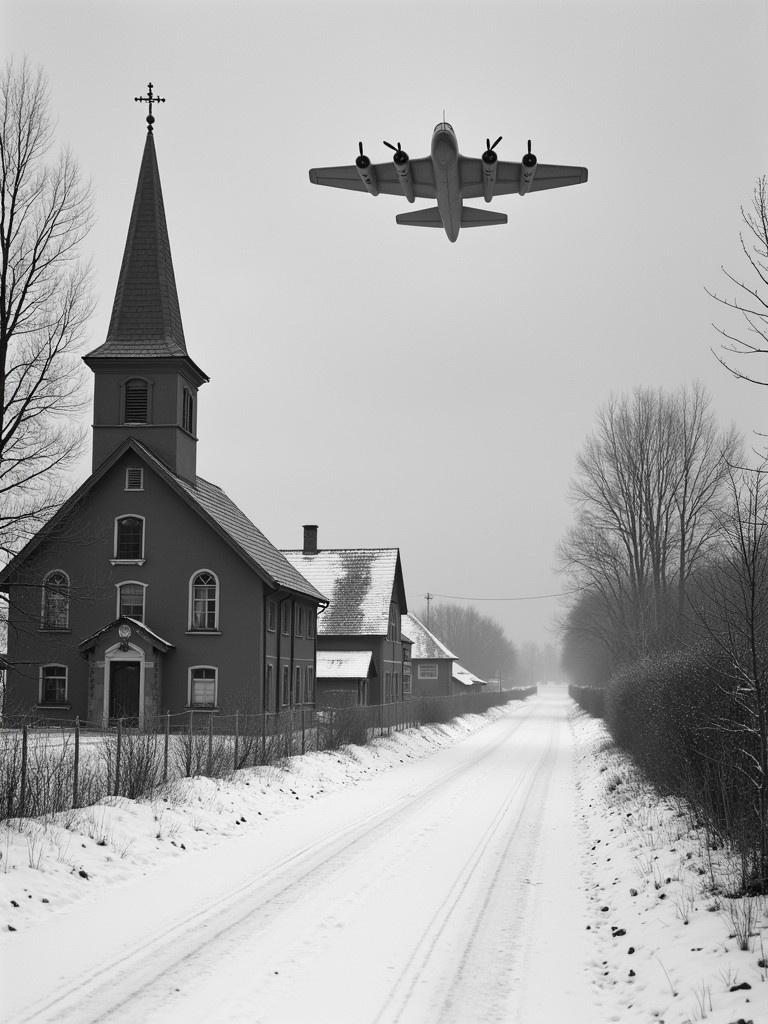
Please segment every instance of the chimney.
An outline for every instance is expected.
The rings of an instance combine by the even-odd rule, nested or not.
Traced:
[[[318,525],[303,525],[304,534],[303,545],[303,554],[309,555],[318,553],[317,539],[318,533]]]

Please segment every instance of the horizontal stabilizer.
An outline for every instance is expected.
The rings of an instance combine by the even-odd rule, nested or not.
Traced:
[[[397,215],[396,220],[397,224],[416,226],[442,228],[443,224],[438,207],[433,207]]]
[[[464,206],[462,208],[461,227],[464,228],[476,226],[483,226],[497,224],[506,224],[508,219],[506,214],[493,212],[475,208]]]

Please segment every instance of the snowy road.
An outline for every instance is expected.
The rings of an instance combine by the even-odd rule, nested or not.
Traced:
[[[556,693],[509,706],[509,713],[456,745],[323,798],[269,826],[151,874],[47,924],[44,932],[18,937],[4,966],[8,978],[29,973],[29,957],[57,968],[38,978],[37,990],[12,991],[11,1019],[43,1021],[237,1021],[377,1024],[447,1022],[595,1021],[602,1016],[592,1002],[584,924],[585,897],[579,874],[581,850],[577,823],[567,698]]]

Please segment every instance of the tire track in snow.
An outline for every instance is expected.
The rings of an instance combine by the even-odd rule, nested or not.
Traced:
[[[258,878],[239,886],[153,935],[140,945],[87,970],[56,993],[27,1006],[16,1019],[20,1024],[47,1021],[95,1024],[118,1016],[130,1004],[131,1020],[142,1019],[141,1007],[144,1000],[151,1000],[153,987],[161,982],[169,985],[171,973],[181,970],[208,948],[234,930],[251,923],[252,915],[271,909],[276,913],[301,897],[301,886],[311,883],[316,874],[343,870],[342,857],[353,853],[357,846],[373,839],[378,831],[389,828],[402,816],[413,813],[453,782],[456,777],[474,769],[510,740],[536,712],[533,704],[515,718],[513,728],[500,739],[490,743],[475,757],[453,769],[415,794],[410,793],[381,810],[356,821],[341,831],[314,841],[272,866]],[[219,917],[224,923],[216,927]]]
[[[512,809],[517,806],[517,814],[471,932],[461,954],[460,964],[465,964],[482,928],[484,916],[496,888],[509,852],[537,781],[541,780],[541,770],[546,761],[552,761],[554,726],[550,732],[548,743],[542,755],[519,776],[507,797],[463,864],[450,890],[420,934],[409,957],[372,1024],[398,1024],[407,1013],[416,986],[430,966],[441,940],[455,915],[468,896],[469,888],[477,873],[484,867],[483,858],[491,844],[505,824]],[[443,1008],[436,1018],[442,1021],[452,1002],[452,997],[462,980],[462,970],[460,966],[457,976],[446,996]]]

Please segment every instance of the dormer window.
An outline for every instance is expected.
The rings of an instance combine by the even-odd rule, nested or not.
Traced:
[[[188,389],[184,387],[182,401],[182,428],[190,434],[194,434],[194,398],[192,392]]]
[[[148,423],[149,390],[147,381],[140,379],[127,380],[124,389],[124,423]]]

